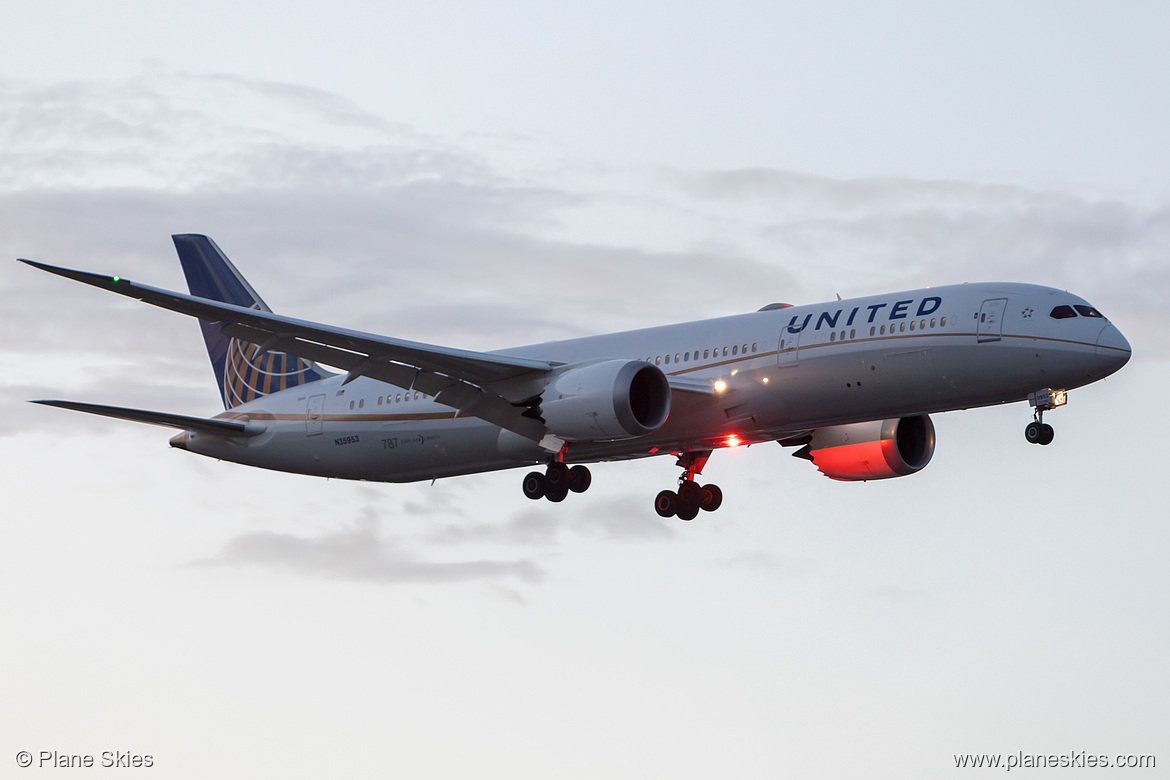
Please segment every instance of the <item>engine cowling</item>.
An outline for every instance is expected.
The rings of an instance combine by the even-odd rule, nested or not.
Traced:
[[[918,472],[930,462],[935,448],[935,429],[928,415],[899,418],[823,428],[815,430],[807,445],[794,455],[810,459],[823,474],[833,479],[844,481],[864,481],[904,476]]]
[[[671,393],[667,379],[658,367],[642,361],[613,360],[577,367],[566,367],[546,388],[540,401],[540,413],[551,434],[568,441],[605,441],[636,437],[654,431],[666,421],[670,409]]]

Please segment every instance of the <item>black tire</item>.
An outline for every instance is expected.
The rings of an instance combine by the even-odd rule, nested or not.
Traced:
[[[570,490],[576,493],[583,493],[591,486],[591,472],[585,465],[576,465],[569,469],[568,476],[568,486]]]
[[[678,495],[680,504],[685,506],[693,504],[697,507],[700,503],[703,495],[702,490],[694,481],[686,480],[679,486]]]
[[[1037,444],[1041,443],[1042,435],[1042,427],[1040,423],[1034,421],[1034,422],[1028,424],[1025,429],[1025,437],[1028,442],[1032,444]]]
[[[563,501],[567,497],[568,493],[567,487],[561,486],[560,488],[554,489],[550,488],[544,497],[551,502],[556,503]]]
[[[545,476],[547,480],[549,490],[567,485],[569,474],[568,468],[562,463],[553,463],[548,466]]]
[[[677,494],[669,490],[664,490],[657,495],[654,504],[655,510],[660,516],[665,518],[674,516],[677,512],[678,506],[678,498]]]
[[[537,472],[530,472],[524,479],[522,483],[522,488],[525,495],[530,499],[537,500],[545,496],[547,491],[547,480],[544,474]]]
[[[722,490],[716,484],[709,484],[702,487],[702,497],[699,504],[700,508],[705,511],[712,512],[716,511],[721,505],[723,498]]]
[[[1054,432],[1053,427],[1047,424],[1042,424],[1041,429],[1039,443],[1044,446],[1051,444],[1054,438]]]
[[[688,521],[693,520],[699,513],[699,504],[686,504],[679,507],[677,511],[677,515],[681,520]]]

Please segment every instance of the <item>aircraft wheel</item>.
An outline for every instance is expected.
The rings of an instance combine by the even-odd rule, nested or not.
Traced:
[[[550,488],[544,497],[551,502],[557,503],[562,501],[567,497],[568,491],[567,487],[562,486],[556,489]]]
[[[654,504],[656,512],[662,517],[670,517],[676,515],[679,505],[678,496],[675,492],[668,490],[664,490],[659,493],[656,498]]]
[[[700,509],[699,504],[695,503],[681,504],[681,503],[677,511],[677,515],[681,520],[688,521],[693,520],[698,514]]]
[[[569,478],[569,469],[562,463],[553,463],[548,466],[545,474],[548,484],[549,490],[566,486]]]
[[[1054,438],[1054,431],[1051,425],[1045,424],[1040,425],[1040,436],[1038,442],[1042,445],[1047,445],[1051,444]]]
[[[537,472],[531,472],[523,479],[522,488],[525,495],[530,499],[537,500],[545,496],[547,489],[547,480],[544,474]]]
[[[591,486],[591,472],[585,465],[576,465],[569,469],[568,474],[568,488],[575,493],[583,493]]]
[[[723,498],[722,490],[716,484],[709,484],[702,487],[702,497],[699,503],[700,508],[705,511],[712,512],[716,511],[721,505]]]
[[[685,480],[680,485],[678,492],[679,502],[681,506],[695,505],[697,507],[700,503],[702,499],[702,490],[693,480]]]
[[[1028,424],[1025,429],[1025,437],[1028,442],[1032,444],[1037,444],[1041,443],[1043,432],[1043,427],[1041,423],[1035,421]]]

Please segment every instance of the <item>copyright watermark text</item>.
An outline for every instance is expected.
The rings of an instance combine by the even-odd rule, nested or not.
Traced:
[[[71,753],[56,751],[41,751],[33,752],[24,750],[16,753],[16,764],[22,768],[149,768],[154,766],[155,759],[152,755],[139,753],[133,751],[109,750],[98,753]]]

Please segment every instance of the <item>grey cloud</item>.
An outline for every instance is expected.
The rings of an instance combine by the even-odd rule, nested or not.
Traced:
[[[311,537],[271,531],[260,531],[242,535],[228,541],[218,557],[203,563],[229,565],[252,565],[265,566],[322,578],[383,584],[487,582],[515,580],[528,585],[540,583],[545,577],[544,571],[530,559],[500,560],[482,559],[449,561],[423,560],[410,553],[401,542],[383,538],[376,519],[368,512],[364,520],[353,525]]]
[[[645,496],[628,494],[589,502],[587,506],[564,504],[551,505],[544,502],[514,513],[504,523],[469,522],[460,524],[448,523],[433,529],[424,537],[426,542],[437,545],[491,544],[547,547],[557,544],[567,535],[611,541],[669,541],[678,538],[673,524],[655,515],[648,515]]]
[[[812,561],[779,556],[762,550],[750,550],[733,555],[720,561],[722,565],[729,568],[760,572],[772,575],[789,576],[809,573],[815,569],[815,565]]]

